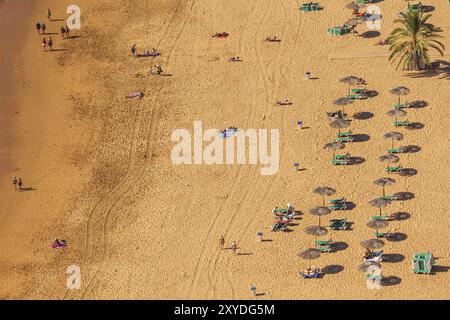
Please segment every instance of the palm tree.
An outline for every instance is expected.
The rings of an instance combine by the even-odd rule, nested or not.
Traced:
[[[389,58],[390,61],[398,59],[397,70],[401,64],[404,70],[422,70],[431,64],[428,53],[430,48],[432,48],[439,52],[443,57],[445,48],[443,44],[436,39],[444,37],[436,33],[443,32],[439,27],[430,26],[426,23],[432,14],[425,14],[421,11],[413,12],[409,12],[405,13],[400,13],[401,17],[393,22],[399,23],[403,26],[393,30],[387,40],[390,45],[391,54]]]

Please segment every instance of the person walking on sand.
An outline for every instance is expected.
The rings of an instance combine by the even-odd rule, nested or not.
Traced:
[[[46,51],[47,43],[47,41],[45,37],[44,37],[42,41],[43,52],[44,51]]]
[[[232,250],[234,255],[238,254],[237,253],[237,245],[235,241],[234,240],[231,246],[231,250]]]
[[[12,179],[12,182],[14,186],[14,190],[17,191],[17,181],[18,183],[17,178],[15,175]]]
[[[223,235],[222,234],[219,240],[219,244],[222,250],[224,249],[225,241],[225,239]]]
[[[46,27],[45,23],[43,23],[41,24],[42,34],[46,34]]]
[[[69,37],[70,35],[70,29],[66,24],[65,34],[66,32],[66,37]]]
[[[49,9],[47,9],[47,16],[48,20],[52,21],[51,20],[51,15],[52,17],[51,10]]]
[[[36,23],[36,27],[38,34],[41,34],[41,24],[42,23],[38,22]]]
[[[53,51],[53,41],[51,37],[49,37],[48,42],[49,43],[47,43],[50,50],[51,51]]]
[[[61,26],[60,31],[62,39],[65,39],[66,33],[66,28],[65,30],[64,26]]]
[[[134,57],[136,57],[137,53],[137,46],[138,45],[134,44],[131,49],[131,51]]]
[[[21,178],[19,178],[17,184],[18,182],[19,190],[20,191],[22,191],[22,187],[23,183]]]

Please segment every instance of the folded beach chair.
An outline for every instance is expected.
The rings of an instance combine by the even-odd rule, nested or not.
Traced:
[[[352,136],[349,136],[345,137],[339,137],[335,139],[336,142],[340,142],[344,143],[349,142],[353,142],[353,138]]]
[[[395,120],[393,123],[394,126],[397,127],[403,127],[408,126],[410,122],[408,121],[410,120],[401,121]]]
[[[331,162],[330,160],[331,164],[336,165],[345,165],[349,164],[349,161],[347,160],[331,160]]]
[[[272,225],[272,231],[276,232],[279,231],[285,231],[287,228],[289,223],[287,222],[277,221],[276,223]]]
[[[331,220],[330,221],[329,228],[333,230],[346,230],[347,228],[347,219],[333,219]]]
[[[404,151],[402,147],[398,148],[395,148],[389,149],[388,148],[387,153],[392,154],[403,153]]]
[[[387,174],[388,173],[401,173],[402,169],[402,166],[390,166],[386,167]]]
[[[412,263],[412,268],[414,273],[419,273],[430,274],[434,265],[436,265],[436,262],[431,252],[426,252],[428,253],[418,253],[413,256]]]
[[[352,135],[353,132],[351,130],[347,132],[341,132],[336,134],[337,137],[347,137],[351,135]]]
[[[331,252],[331,248],[333,243],[332,239],[327,239],[329,240],[319,240],[315,241],[315,245],[316,249],[319,249],[322,253],[327,252],[327,253]]]
[[[337,199],[333,199],[327,201],[332,205],[345,202],[346,199],[344,198],[339,198]]]
[[[334,160],[348,160],[350,156],[350,153],[345,153],[347,154],[338,154],[334,156]]]
[[[389,231],[387,232],[376,232],[371,235],[374,237],[379,238],[383,238],[388,239],[391,234],[391,232]]]

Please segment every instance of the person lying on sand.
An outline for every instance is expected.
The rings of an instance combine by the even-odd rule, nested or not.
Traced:
[[[52,247],[55,248],[62,248],[66,247],[67,243],[67,241],[65,240],[61,240],[57,239],[52,243]]]
[[[389,41],[388,41],[384,39],[380,39],[377,43],[373,44],[376,46],[378,45],[385,46],[383,45],[388,45],[390,44]]]
[[[270,42],[277,42],[282,41],[278,38],[276,37],[278,36],[268,36],[265,40],[265,41]]]
[[[286,99],[282,100],[280,100],[276,101],[276,104],[280,106],[287,105],[292,105],[292,102]]]
[[[241,62],[242,61],[239,56],[237,57],[233,57],[229,59],[229,62]]]
[[[226,32],[222,32],[220,33],[216,33],[211,37],[223,38],[227,37],[230,35]]]
[[[372,258],[373,254],[373,253],[370,249],[366,249],[366,250],[363,256],[363,259],[368,259]]]

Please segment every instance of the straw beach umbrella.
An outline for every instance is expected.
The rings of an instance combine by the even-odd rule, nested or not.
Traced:
[[[385,242],[379,239],[367,239],[369,240],[365,240],[360,243],[361,246],[366,249],[379,249],[385,246]]]
[[[313,193],[321,195],[323,198],[323,206],[325,206],[325,196],[332,196],[337,191],[334,189],[329,187],[321,186],[322,187],[318,187],[313,190]]]
[[[398,132],[388,132],[383,135],[383,138],[387,139],[391,139],[392,141],[392,148],[394,148],[394,141],[399,141],[403,140],[404,137],[403,134],[402,134]]]
[[[388,110],[390,111],[386,112],[387,115],[395,118],[395,120],[396,122],[398,117],[402,117],[406,115],[407,113],[406,111],[399,109],[394,109],[392,110]]]
[[[389,226],[389,224],[387,221],[383,220],[372,220],[366,224],[369,228],[377,230],[376,231],[376,236],[378,239],[378,230],[381,229],[385,228]]]
[[[401,87],[396,87],[390,90],[390,93],[394,95],[398,96],[398,104],[400,104],[400,98],[401,96],[405,96],[409,94],[410,92],[410,90],[408,88],[400,86]]]
[[[383,190],[383,198],[385,195],[385,186],[389,186],[395,184],[396,181],[394,179],[390,178],[382,178],[375,180],[373,183],[378,186],[382,186]]]
[[[318,226],[311,226],[304,229],[305,233],[310,235],[317,236],[323,236],[327,234],[328,233],[328,229],[324,227]]]
[[[309,212],[311,215],[318,216],[319,218],[319,228],[321,225],[321,216],[329,215],[331,213],[331,209],[327,208],[329,207],[321,206],[317,206],[309,210]]]
[[[363,23],[363,20],[359,18],[352,18],[348,20],[343,24],[354,27],[358,25]]]
[[[348,94],[350,94],[350,86],[353,85],[358,84],[360,82],[360,78],[355,76],[348,76],[339,80],[341,83],[348,84]]]
[[[358,266],[358,271],[364,272],[368,272],[372,266],[376,268],[381,269],[381,264],[376,262],[366,261]]]
[[[354,10],[358,10],[366,6],[364,3],[359,3],[355,1],[350,3],[345,6],[347,9]]]
[[[379,160],[383,162],[394,163],[398,163],[400,159],[398,156],[391,154],[387,154],[382,156],[381,157],[380,155]]]
[[[353,102],[353,100],[351,100],[345,97],[341,97],[333,101],[333,104],[342,107],[342,112],[344,115],[344,106],[347,105],[352,104]]]
[[[321,254],[320,250],[314,248],[310,248],[308,249],[307,249],[298,253],[297,255],[301,258],[307,260],[309,260],[310,264],[310,269],[311,267],[311,260],[319,258]]]
[[[333,151],[333,160],[335,156],[335,151],[344,149],[345,148],[345,144],[344,143],[336,142],[333,142],[325,144],[324,149],[326,150]]]
[[[333,128],[337,128],[339,131],[339,133],[341,132],[340,130],[347,127],[352,123],[348,120],[340,119],[336,119],[331,122],[330,125]]]
[[[378,198],[370,201],[369,200],[369,205],[373,206],[371,207],[379,208],[380,212],[380,216],[382,216],[382,208],[383,208],[390,204],[392,202],[390,201],[391,200]]]

